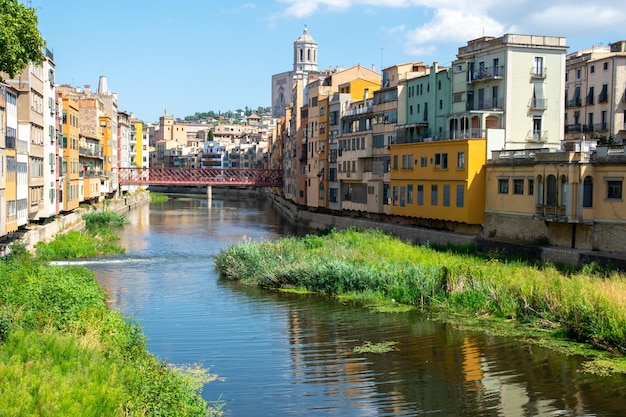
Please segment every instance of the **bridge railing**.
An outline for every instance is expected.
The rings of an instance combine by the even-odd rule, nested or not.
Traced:
[[[232,168],[149,168],[132,167],[118,169],[119,184],[152,185],[235,185],[270,187],[283,186],[283,170]]]

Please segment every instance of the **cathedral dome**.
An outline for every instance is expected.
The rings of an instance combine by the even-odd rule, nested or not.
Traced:
[[[317,43],[308,33],[308,30],[306,26],[304,27],[303,34],[296,40],[296,44],[297,43],[318,44]]]

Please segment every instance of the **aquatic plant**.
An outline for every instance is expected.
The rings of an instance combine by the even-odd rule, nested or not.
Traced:
[[[518,321],[542,323],[550,328],[559,327],[573,340],[586,342],[598,348],[626,354],[626,279],[618,273],[593,274],[588,271],[576,271],[565,274],[552,265],[532,265],[527,263],[473,254],[471,248],[453,248],[454,250],[411,245],[381,231],[348,229],[319,236],[311,235],[301,238],[287,238],[272,242],[244,242],[233,245],[220,252],[216,259],[216,268],[225,279],[233,279],[267,288],[296,288],[333,295],[358,294],[368,293],[372,297],[443,311],[474,316],[493,317]]]
[[[371,341],[366,341],[363,345],[354,347],[353,351],[356,353],[372,353],[379,354],[386,353],[392,351],[396,349],[397,342],[393,341],[386,341],[375,343],[369,342]]]

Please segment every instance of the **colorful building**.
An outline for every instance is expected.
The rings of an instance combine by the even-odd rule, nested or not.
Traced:
[[[438,227],[460,223],[477,227],[484,221],[486,143],[486,139],[459,139],[398,144],[391,147],[391,197],[390,214],[439,221]]]
[[[611,143],[622,144],[626,138],[626,41],[619,41],[606,46],[598,46],[568,54],[566,61],[566,77],[565,136],[566,140],[597,140],[601,143]]]

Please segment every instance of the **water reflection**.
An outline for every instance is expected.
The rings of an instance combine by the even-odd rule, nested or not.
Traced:
[[[222,397],[231,416],[288,416],[292,415],[357,416],[412,416],[426,414],[449,416],[619,416],[626,410],[624,377],[597,378],[578,372],[581,359],[562,356],[548,350],[507,339],[459,330],[450,325],[433,321],[419,313],[378,314],[361,307],[318,296],[274,293],[219,280],[214,270],[213,257],[222,248],[245,237],[254,240],[271,239],[294,233],[302,234],[256,200],[213,200],[211,208],[205,199],[187,198],[156,204],[131,213],[131,225],[122,230],[122,239],[127,248],[127,254],[90,265],[109,294],[111,305],[136,318],[143,325],[152,352],[173,363],[200,363],[226,379],[206,385],[203,394],[209,401]],[[396,341],[398,350],[381,355],[354,353],[354,348],[368,342]]]

